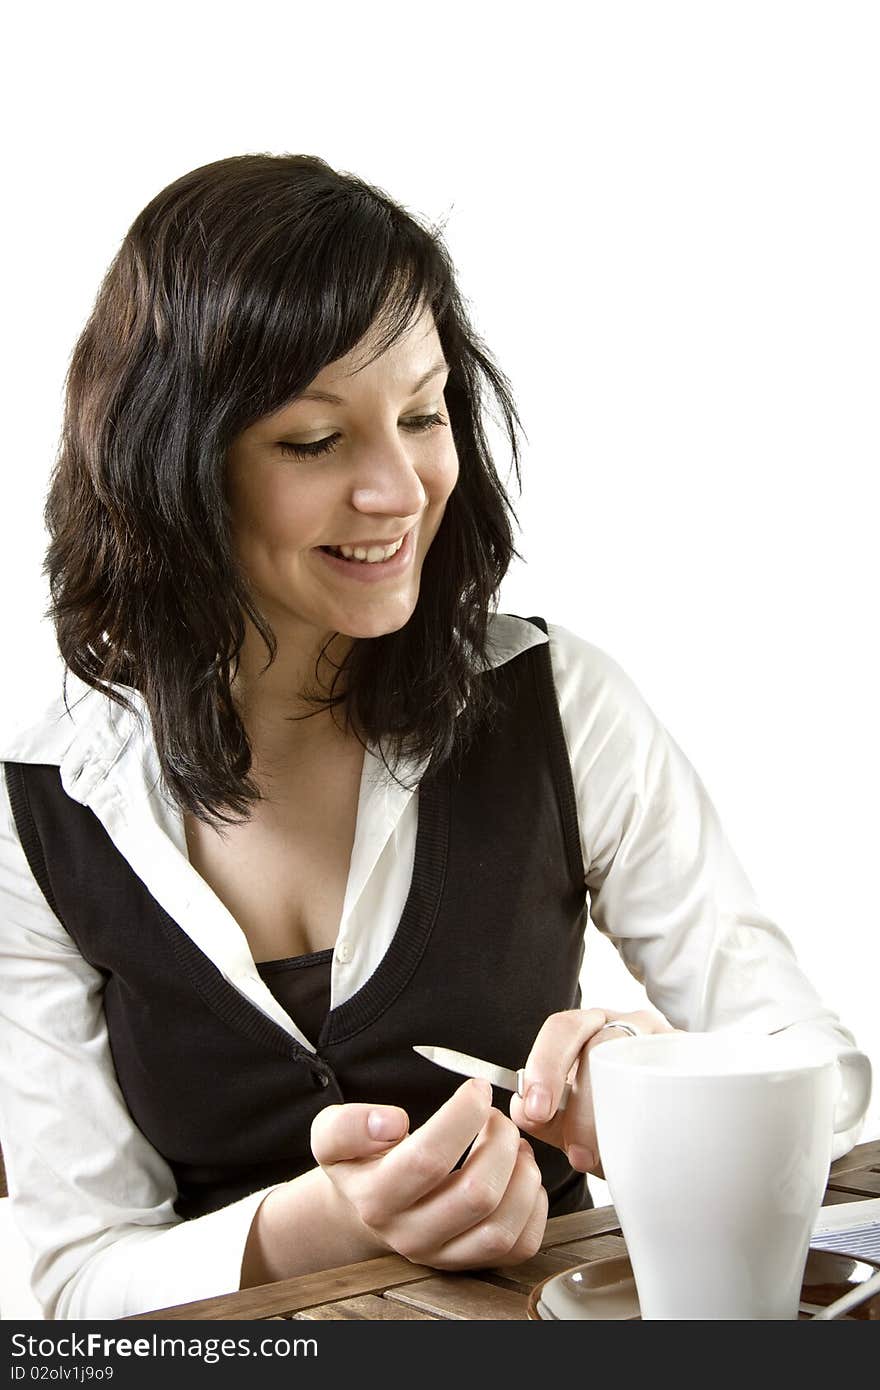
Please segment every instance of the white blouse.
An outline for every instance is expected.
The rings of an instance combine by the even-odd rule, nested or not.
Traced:
[[[0,777],[0,1135],[16,1220],[33,1253],[33,1288],[48,1317],[58,1319],[114,1318],[237,1289],[249,1225],[268,1188],[189,1222],[176,1217],[174,1174],[132,1121],[114,1074],[102,1005],[102,976],[84,960],[45,901],[21,849],[4,781]],[[550,624],[549,637],[523,619],[499,613],[491,623],[491,666],[500,665],[531,646],[547,640],[572,769],[591,921],[610,939],[657,1009],[675,1026],[689,1031],[740,1028],[767,1033],[794,1027],[836,1051],[855,1042],[800,970],[787,937],[761,912],[697,773],[612,657],[566,629]],[[159,765],[142,698],[128,687],[125,692],[145,715],[143,723],[70,675],[67,712],[61,695],[36,721],[0,740],[2,760],[58,764],[65,792],[92,810],[153,896],[238,990],[306,1047],[315,1049],[261,980],[244,934],[231,914],[189,862],[181,812],[159,789]],[[409,889],[417,830],[418,790],[407,791],[388,777],[376,749],[365,754],[350,869],[332,966],[331,1008],[360,990],[389,947]],[[836,1158],[857,1142],[862,1124],[833,1140]],[[423,767],[406,769],[405,781],[415,781]]]

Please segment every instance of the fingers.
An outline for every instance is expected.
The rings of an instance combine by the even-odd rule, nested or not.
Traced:
[[[491,1089],[486,1082],[468,1081],[418,1130],[396,1141],[372,1139],[366,1125],[371,1114],[390,1115],[404,1131],[407,1116],[396,1108],[353,1104],[326,1108],[313,1124],[312,1143],[316,1157],[368,1227],[393,1249],[414,1261],[448,1269],[516,1262],[534,1255],[543,1239],[548,1204],[532,1149],[509,1119],[491,1107]],[[470,1150],[459,1168],[454,1167],[469,1144]]]
[[[606,1025],[594,1041],[628,1036],[624,1030],[609,1027],[614,1022],[624,1022],[632,1024],[640,1035],[679,1031],[672,1027],[662,1015],[650,1010],[640,1010],[627,1013],[617,1010],[607,1009],[606,1014]]]
[[[314,1121],[312,1132],[313,1153],[322,1166],[332,1165],[333,1176],[366,1224],[376,1230],[387,1230],[394,1218],[440,1185],[484,1127],[491,1108],[492,1090],[486,1081],[468,1080],[420,1128],[391,1146],[371,1140],[365,1130],[368,1113],[393,1112],[395,1107],[353,1105],[327,1108]],[[383,1155],[381,1163],[364,1164],[353,1160],[377,1154]],[[338,1113],[320,1124],[322,1117],[335,1109]]]
[[[467,1081],[418,1129],[387,1155],[382,1165],[381,1183],[374,1187],[374,1200],[389,1211],[399,1211],[412,1205],[432,1191],[449,1175],[465,1151],[484,1127],[491,1111],[492,1089],[487,1081],[473,1079]]]
[[[603,1177],[596,1129],[589,1059],[594,1049],[629,1037],[626,1032],[618,1028],[603,1027],[594,1034],[585,1046],[572,1098],[563,1118],[563,1145],[571,1167],[579,1171]],[[607,1021],[616,1020],[632,1023],[641,1035],[674,1031],[662,1016],[646,1011],[637,1011],[625,1014],[614,1010],[606,1010]]]
[[[594,1172],[598,1159],[598,1148],[595,1129],[589,1071],[583,1058],[577,1063],[571,1082],[571,1093],[564,1112],[558,1113],[546,1124],[540,1124],[527,1120],[522,1102],[515,1096],[511,1099],[510,1112],[512,1120],[521,1129],[539,1139],[564,1151],[572,1168],[582,1172]],[[589,1042],[584,1051],[589,1050]]]
[[[521,1139],[517,1128],[499,1111],[492,1108],[462,1167],[448,1174],[431,1193],[399,1215],[394,1227],[395,1244],[402,1253],[417,1261],[452,1238],[475,1227],[493,1214],[503,1201],[520,1155]]]
[[[402,1108],[386,1105],[379,1106],[362,1103],[350,1103],[342,1105],[329,1105],[319,1112],[312,1124],[310,1138],[312,1152],[317,1162],[323,1166],[372,1156],[386,1151],[390,1143],[400,1141],[408,1131],[409,1118]]]
[[[545,1232],[549,1198],[541,1183],[541,1174],[528,1141],[517,1136],[512,1170],[500,1199],[478,1220],[430,1253],[429,1263],[439,1269],[454,1269],[513,1264],[534,1256],[540,1247]],[[491,1185],[485,1189],[485,1205],[495,1200]],[[460,1183],[466,1182],[465,1166],[452,1177]],[[408,1256],[423,1263],[428,1256],[423,1252]],[[480,1190],[483,1178],[477,1178],[471,1195]],[[494,1112],[503,1125],[515,1128],[498,1112]],[[475,1167],[482,1161],[476,1158]]]
[[[542,1026],[536,1038],[524,1068],[523,1117],[534,1124],[547,1123],[556,1112],[563,1086],[583,1047],[606,1024],[606,1013],[601,1009],[593,1008],[586,1010],[570,1010],[551,1015]]]
[[[524,1098],[512,1097],[509,1116],[520,1129],[565,1151],[571,1166],[581,1172],[598,1172],[599,1160],[588,1060],[593,1047],[628,1036],[623,1030],[605,1026],[612,1020],[631,1022],[641,1034],[675,1031],[661,1015],[648,1010],[628,1012],[598,1009],[564,1011],[550,1016],[540,1030],[525,1067]],[[556,1111],[565,1077],[570,1077],[572,1091],[564,1113]]]

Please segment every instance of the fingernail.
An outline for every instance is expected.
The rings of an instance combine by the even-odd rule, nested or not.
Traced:
[[[584,1172],[591,1170],[596,1164],[596,1157],[591,1151],[584,1147],[572,1144],[567,1150],[567,1157],[572,1168]]]
[[[490,1082],[483,1079],[475,1078],[471,1080],[471,1085],[476,1088],[480,1098],[488,1101],[491,1103],[493,1095],[492,1087]]]
[[[551,1107],[551,1093],[544,1085],[534,1084],[529,1087],[525,1103],[526,1116],[531,1120],[539,1122],[549,1120]]]
[[[388,1112],[374,1111],[369,1114],[367,1121],[367,1127],[370,1137],[379,1140],[390,1140],[402,1137],[405,1128],[402,1116]]]

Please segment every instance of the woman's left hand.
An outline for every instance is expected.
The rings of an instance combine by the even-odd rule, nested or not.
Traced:
[[[592,1008],[561,1012],[551,1015],[540,1028],[524,1068],[524,1099],[514,1094],[510,1104],[510,1117],[523,1132],[565,1151],[573,1168],[603,1178],[597,1142],[588,1061],[594,1047],[630,1036],[622,1030],[606,1027],[612,1020],[630,1023],[643,1034],[677,1032],[659,1013],[646,1010],[628,1013]],[[572,1089],[565,1111],[555,1113],[565,1081],[570,1080]]]

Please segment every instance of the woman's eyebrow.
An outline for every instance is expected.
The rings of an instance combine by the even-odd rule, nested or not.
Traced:
[[[308,390],[300,393],[289,403],[292,404],[300,400],[313,400],[340,405],[345,404],[344,399],[332,393],[319,390]],[[416,394],[431,378],[440,373],[449,370],[449,365],[445,360],[436,363],[430,368],[414,383],[409,394]]]

